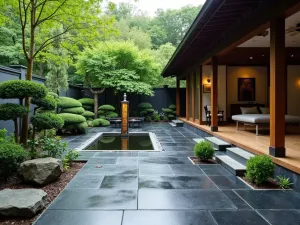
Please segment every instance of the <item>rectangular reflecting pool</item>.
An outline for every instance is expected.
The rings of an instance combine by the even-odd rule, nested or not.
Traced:
[[[93,151],[123,151],[121,150],[128,151],[160,151],[158,142],[155,135],[152,133],[131,133],[125,137],[120,135],[120,133],[101,133],[94,138],[90,143],[85,145],[85,147],[80,150]]]

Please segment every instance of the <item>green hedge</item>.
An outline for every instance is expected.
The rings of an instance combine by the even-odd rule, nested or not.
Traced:
[[[105,127],[110,126],[110,122],[108,120],[104,119],[96,119],[92,121],[92,126],[95,127]]]
[[[24,116],[28,114],[29,112],[29,111],[25,106],[16,104],[8,103],[4,104],[1,104],[0,107],[0,120],[13,120]]]
[[[45,109],[52,110],[56,109],[57,105],[57,100],[53,96],[48,94],[46,97],[42,98],[33,98],[31,99],[31,103],[37,105],[39,107],[43,107]]]
[[[72,98],[66,97],[59,97],[59,101],[57,105],[58,105],[59,108],[67,108],[78,107],[82,107],[82,104],[77,100]]]
[[[40,114],[36,114],[36,115],[32,117],[31,121],[33,125],[33,126],[40,130],[49,129],[60,129],[62,128],[64,124],[64,120],[63,119],[59,114],[49,113],[44,113]]]
[[[63,108],[61,111],[61,113],[69,113],[81,115],[85,112],[85,109],[82,107],[73,107],[71,108]]]
[[[58,115],[64,120],[65,127],[67,125],[73,124],[76,124],[86,122],[85,116],[84,118],[82,115],[78,115],[69,113],[62,113]]]
[[[86,118],[93,118],[95,114],[94,113],[89,111],[85,111],[82,115],[83,116]]]
[[[142,109],[153,108],[151,104],[146,102],[142,103],[141,102],[138,106],[139,109]]]
[[[88,98],[84,98],[77,100],[83,104],[81,105],[86,105],[93,106],[94,104],[94,99]]]
[[[99,110],[108,111],[115,111],[115,107],[111,105],[103,105],[98,108]]]
[[[39,84],[32,81],[22,80],[10,80],[8,81],[2,82],[0,85],[0,98],[8,99],[15,98],[19,98],[17,99],[28,97],[39,98],[43,98],[45,97],[47,93],[47,89],[46,88],[43,84]]]
[[[71,124],[64,126],[64,130],[67,132],[70,132],[74,134],[84,134],[88,132],[88,126],[87,122],[84,122],[76,124]]]

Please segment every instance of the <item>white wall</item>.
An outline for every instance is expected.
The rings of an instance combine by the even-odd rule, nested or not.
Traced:
[[[300,116],[300,104],[299,106],[300,100],[300,66],[298,65],[294,66],[288,66],[287,75],[287,113],[290,115]]]
[[[224,110],[224,118],[226,121],[227,116],[226,115],[226,66],[218,66],[218,102],[219,110]],[[202,69],[202,84],[207,84],[207,79],[211,79],[212,73],[211,66],[207,65],[209,66],[203,66]],[[210,93],[203,93],[203,91],[202,90],[202,95],[203,107],[206,105],[211,105],[211,97]],[[202,120],[204,121],[206,120],[204,107],[203,109],[202,107]]]

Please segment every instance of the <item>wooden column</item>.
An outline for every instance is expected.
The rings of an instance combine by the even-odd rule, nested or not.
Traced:
[[[285,74],[286,69],[285,60],[285,20],[283,17],[271,20],[270,27],[270,33],[271,37],[270,42],[270,144],[269,151],[270,155],[277,157],[285,157],[285,100],[286,93],[285,82]]]
[[[211,88],[211,131],[215,132],[218,131],[218,90],[218,66],[217,59],[216,57],[212,57],[211,60],[212,71]]]
[[[189,82],[190,82],[189,75],[187,75],[186,78],[186,120],[189,120],[190,115],[188,114],[190,114],[189,109],[189,96],[190,92],[189,87],[190,87]]]
[[[202,69],[202,65],[200,66],[199,79],[199,84],[196,85],[199,85],[199,94],[198,92],[199,98],[199,124],[202,124],[202,114],[203,106],[202,108],[203,103],[202,94],[202,73],[203,73]]]
[[[196,90],[195,92],[196,88],[196,74],[194,71],[191,76],[192,88],[191,92],[192,102],[192,121],[195,121],[195,96]]]
[[[176,115],[179,116],[180,116],[180,80],[177,76],[176,81]]]

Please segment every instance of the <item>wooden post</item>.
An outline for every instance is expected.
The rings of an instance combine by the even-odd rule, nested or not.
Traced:
[[[189,92],[190,94],[189,87],[190,87],[189,82],[190,82],[189,75],[187,75],[186,78],[186,120],[189,120],[189,115],[190,117],[189,113],[190,115],[189,108]]]
[[[215,132],[218,131],[218,66],[217,59],[216,57],[212,57],[211,60],[212,71],[211,88],[211,131]]]
[[[202,108],[203,103],[202,94],[202,73],[203,73],[202,69],[202,65],[200,66],[199,81],[199,93],[197,93],[199,96],[199,124],[202,124],[202,114],[203,106]]]
[[[195,121],[195,98],[196,90],[195,92],[196,88],[196,74],[194,71],[191,76],[192,88],[191,93],[192,97],[191,95],[192,99],[192,121]]]
[[[179,116],[180,116],[180,80],[177,76],[176,81],[176,115]]]
[[[282,16],[282,18],[276,18],[270,21],[270,37],[271,35],[270,44],[270,144],[269,151],[270,155],[277,157],[285,157],[285,100],[286,93],[285,82],[286,69],[285,60],[285,20]]]

